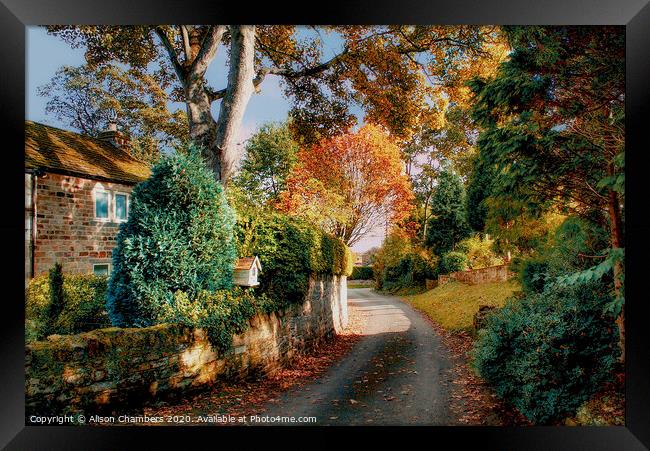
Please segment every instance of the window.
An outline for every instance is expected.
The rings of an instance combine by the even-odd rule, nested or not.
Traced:
[[[100,219],[109,219],[109,193],[105,191],[95,191],[95,218]]]
[[[126,221],[128,216],[128,195],[124,193],[115,193],[114,198],[114,219],[117,221]]]
[[[94,275],[99,276],[108,276],[110,272],[110,264],[108,263],[103,263],[99,264],[94,264],[93,267],[93,271]]]
[[[128,220],[129,202],[129,193],[107,190],[99,184],[98,184],[93,193],[94,199],[94,215],[96,220],[104,222],[124,222]]]

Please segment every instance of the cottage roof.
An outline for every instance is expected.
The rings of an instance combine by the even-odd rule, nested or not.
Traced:
[[[236,263],[235,270],[250,270],[254,264],[258,267],[258,270],[261,270],[261,263],[256,255],[255,257],[249,257],[239,258]]]
[[[40,169],[77,176],[133,184],[143,181],[150,175],[150,169],[147,164],[133,157],[126,151],[113,145],[109,142],[35,122],[25,121],[26,134],[25,139],[25,167],[29,169]]]

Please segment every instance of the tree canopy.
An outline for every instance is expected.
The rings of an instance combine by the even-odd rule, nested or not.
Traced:
[[[126,70],[116,66],[107,66],[94,68],[84,65],[79,67],[65,66],[60,68],[50,82],[38,88],[39,95],[47,98],[46,111],[86,135],[96,137],[100,132],[106,130],[109,121],[115,121],[122,132],[129,138],[130,144],[129,149],[135,156],[147,161],[156,161],[161,149],[178,147],[187,141],[187,118],[184,111],[170,112],[167,104],[169,97],[149,74],[138,74],[131,70]]]
[[[497,27],[465,26],[335,26],[320,27],[215,25],[205,26],[66,26],[48,26],[49,31],[74,47],[85,47],[87,63],[92,67],[121,64],[127,64],[133,77],[151,77],[161,89],[168,91],[172,100],[186,102],[190,140],[204,148],[204,157],[218,179],[226,182],[232,175],[239,157],[235,144],[245,109],[252,94],[261,90],[266,76],[281,76],[286,95],[292,100],[291,121],[294,134],[307,144],[313,144],[323,138],[346,132],[357,121],[350,108],[357,104],[365,113],[365,121],[384,126],[398,139],[407,141],[422,124],[437,125],[449,101],[466,99],[468,91],[463,82],[468,73],[480,74],[498,62],[502,49]],[[228,75],[225,87],[211,87],[206,79],[206,71],[222,44],[228,48]],[[328,57],[324,35],[334,36],[340,43],[340,51]],[[221,101],[218,117],[214,119],[210,113],[211,103]]]
[[[286,179],[297,160],[297,155],[299,148],[292,135],[288,123],[272,123],[262,125],[254,135],[247,140],[244,157],[239,171],[234,180],[234,184],[243,189],[251,203],[261,206],[276,199],[286,188]]]

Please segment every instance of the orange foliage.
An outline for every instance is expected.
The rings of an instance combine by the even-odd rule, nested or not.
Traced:
[[[410,181],[405,173],[400,151],[394,140],[378,126],[366,125],[357,132],[345,134],[324,140],[308,149],[302,149],[298,155],[298,163],[287,179],[287,190],[281,195],[277,206],[280,210],[302,216],[322,226],[341,238],[349,245],[353,244],[367,232],[387,220],[393,223],[400,221],[407,217],[412,208],[413,197]]]

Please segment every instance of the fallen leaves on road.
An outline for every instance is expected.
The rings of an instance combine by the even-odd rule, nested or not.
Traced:
[[[450,356],[454,366],[452,370],[451,403],[450,408],[457,418],[458,424],[465,425],[508,426],[513,425],[530,425],[529,421],[518,412],[504,405],[485,382],[469,367],[470,360],[469,353],[472,349],[473,339],[467,332],[449,332],[430,318],[424,316],[441,338],[443,343],[450,352]]]

